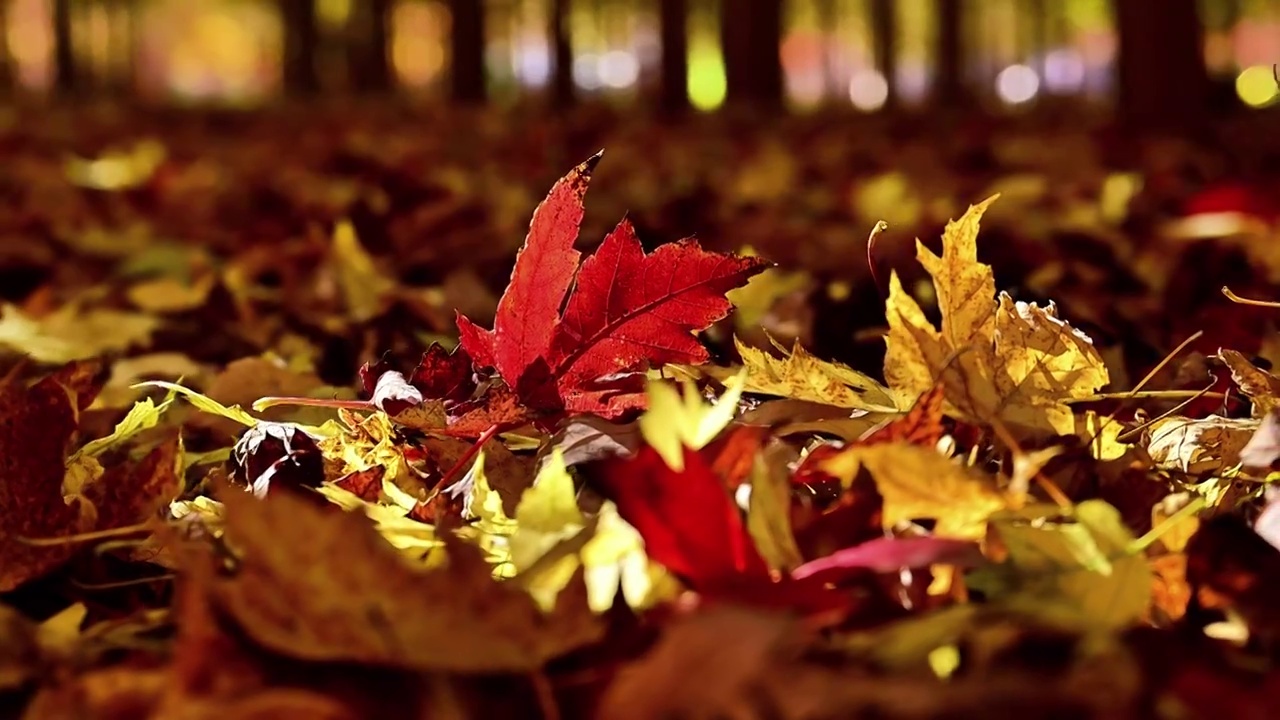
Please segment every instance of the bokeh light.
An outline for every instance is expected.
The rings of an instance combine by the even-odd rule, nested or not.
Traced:
[[[1276,102],[1280,95],[1280,90],[1277,86],[1276,79],[1270,66],[1256,65],[1245,69],[1237,76],[1235,84],[1236,91],[1242,102],[1251,107],[1258,108],[1268,106]]]
[[[849,98],[853,105],[860,110],[869,112],[877,110],[884,106],[888,97],[889,89],[887,81],[880,72],[870,69],[864,69],[855,73],[849,84]]]
[[[996,93],[1003,102],[1013,105],[1022,104],[1031,100],[1038,94],[1040,87],[1040,79],[1035,70],[1025,65],[1018,64],[1007,67],[998,74],[996,80]]]

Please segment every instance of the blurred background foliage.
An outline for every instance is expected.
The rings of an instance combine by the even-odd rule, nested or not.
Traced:
[[[4,0],[3,84],[18,98],[111,93],[146,102],[256,106],[287,94],[397,91],[411,98],[516,104],[540,97],[561,104],[583,99],[621,105],[654,103],[711,112],[738,96],[800,112],[835,108],[864,113],[948,106],[1015,114],[1061,102],[1106,109],[1134,94],[1164,96],[1137,102],[1162,123],[1169,107],[1268,108],[1280,97],[1270,66],[1280,57],[1280,0],[889,0]]]

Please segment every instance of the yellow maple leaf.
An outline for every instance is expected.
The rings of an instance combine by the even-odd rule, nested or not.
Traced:
[[[933,449],[902,442],[850,447],[820,463],[818,468],[847,484],[853,482],[859,470],[865,468],[875,482],[883,501],[883,525],[888,530],[902,521],[918,519],[936,519],[935,533],[943,538],[980,539],[985,535],[987,518],[1008,505],[1006,499],[996,488],[991,479],[946,457]]]
[[[996,294],[992,267],[977,261],[976,240],[981,216],[995,196],[970,208],[960,220],[949,223],[944,231],[942,255],[936,255],[917,240],[917,258],[933,278],[941,316],[940,327],[934,328],[914,299],[904,290],[896,273],[891,276],[886,312],[889,328],[884,369],[887,383],[894,392],[908,398],[919,397],[941,378],[951,410],[970,420],[983,423],[1002,422],[1027,434],[1073,434],[1076,422],[1066,400],[1090,396],[1110,381],[1106,366],[1089,338],[1057,317],[1055,304],[1044,307],[1014,300],[1005,293]]]
[[[756,328],[778,301],[785,296],[804,288],[812,282],[811,276],[805,271],[784,271],[774,267],[770,267],[749,279],[746,285],[729,291],[724,295],[735,305],[734,322],[737,328]],[[750,246],[744,246],[738,254],[745,257],[755,257],[759,254]]]

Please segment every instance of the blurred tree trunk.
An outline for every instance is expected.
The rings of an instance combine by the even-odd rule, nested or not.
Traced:
[[[872,0],[871,15],[873,42],[873,53],[876,66],[884,77],[888,91],[885,103],[885,108],[892,108],[897,104],[896,59],[896,33],[897,27],[894,0]]]
[[[13,66],[14,62],[13,57],[6,43],[5,47],[0,52],[0,94],[9,95],[16,91],[15,82],[16,75]],[[0,37],[8,38],[9,4],[0,5]]]
[[[348,69],[354,89],[359,92],[383,93],[392,88],[392,74],[389,59],[389,15],[392,4],[391,0],[367,0],[354,5],[352,18],[355,24],[354,32],[349,34],[348,55]]]
[[[1206,120],[1209,87],[1203,52],[1203,32],[1197,10],[1197,0],[1113,0],[1120,42],[1118,66],[1120,119],[1128,129],[1190,132],[1201,128]]]
[[[72,22],[72,8],[73,0],[54,0],[52,10],[52,19],[54,39],[55,89],[58,94],[73,95],[77,93],[81,80],[73,43]]]
[[[319,38],[314,4],[314,0],[279,0],[281,17],[284,26],[283,79],[286,93],[301,96],[315,94],[320,90],[316,62]]]
[[[570,29],[571,0],[552,0],[550,19],[553,53],[552,100],[558,107],[573,104],[577,98],[573,76],[573,50]]]
[[[963,7],[964,0],[934,0],[938,19],[937,52],[938,75],[937,84],[937,101],[945,109],[962,108],[967,105],[969,100],[964,78],[967,67],[963,35],[964,24]]]
[[[660,0],[659,10],[660,20],[660,40],[662,49],[660,75],[660,102],[663,109],[668,112],[679,113],[686,111],[689,106],[688,87],[688,69],[687,0]]]
[[[783,103],[783,75],[780,57],[780,48],[782,29],[782,0],[721,0],[721,28],[727,87],[727,103],[735,105],[751,106],[764,110],[779,110]]]
[[[485,5],[483,0],[449,0],[452,19],[451,44],[451,97],[455,102],[467,104],[481,104],[487,99],[485,67]]]

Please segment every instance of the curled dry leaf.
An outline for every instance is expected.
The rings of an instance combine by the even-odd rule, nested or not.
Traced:
[[[1241,353],[1234,350],[1220,349],[1217,357],[1230,369],[1233,380],[1243,393],[1251,399],[1253,403],[1255,416],[1262,416],[1280,407],[1280,378],[1257,367]]]
[[[1219,473],[1240,463],[1242,451],[1258,429],[1258,420],[1228,418],[1216,416],[1200,419],[1169,417],[1150,425],[1147,449],[1155,466],[1197,475]]]

